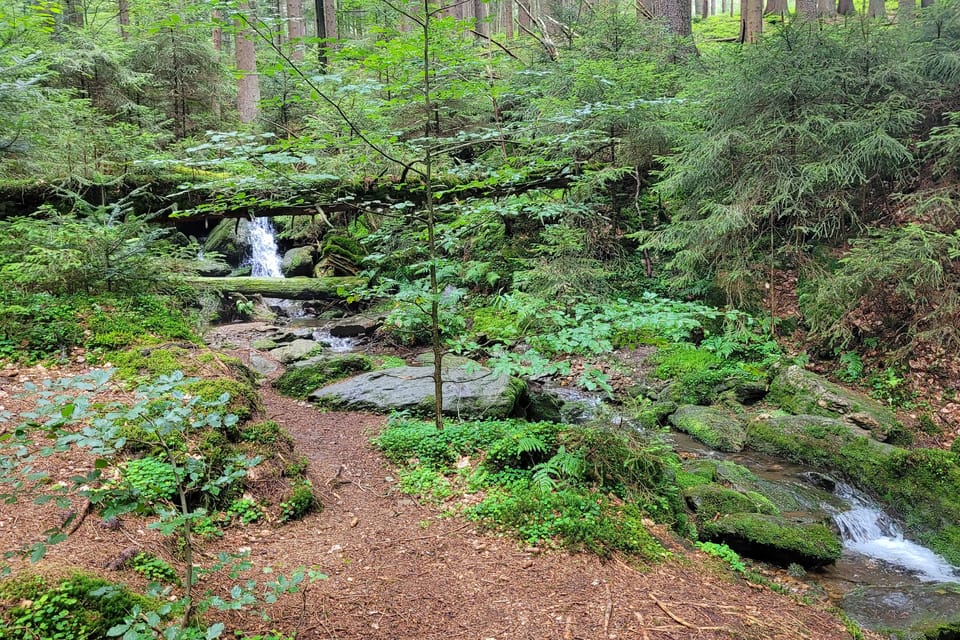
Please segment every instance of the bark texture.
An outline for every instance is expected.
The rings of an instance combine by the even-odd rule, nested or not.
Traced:
[[[253,23],[256,19],[250,3],[245,1],[239,7],[239,11],[247,17],[248,21],[238,20],[235,49],[236,53],[236,66],[239,73],[237,103],[240,121],[244,123],[251,123],[257,118],[260,95],[259,77],[257,73],[255,42],[255,36],[247,21]]]

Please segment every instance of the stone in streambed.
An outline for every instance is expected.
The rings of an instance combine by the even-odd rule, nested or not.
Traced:
[[[684,405],[679,407],[669,420],[680,431],[687,433],[708,446],[719,451],[732,452],[742,451],[747,438],[746,430],[744,421],[731,413],[715,407],[707,407],[695,405]]]
[[[825,525],[802,518],[789,519],[781,516],[752,513],[739,513],[723,516],[700,525],[700,537],[705,540],[724,543],[741,554],[783,566],[796,563],[808,568],[814,568],[835,562],[841,556],[842,544],[838,536]]]

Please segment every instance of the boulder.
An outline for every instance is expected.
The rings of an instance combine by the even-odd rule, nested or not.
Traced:
[[[385,316],[379,315],[356,315],[341,319],[329,326],[329,332],[332,337],[339,338],[346,338],[364,336],[374,333],[376,329],[380,327]]]
[[[221,277],[230,276],[233,267],[223,262],[202,258],[200,258],[190,263],[197,275],[207,277]]]
[[[527,407],[527,417],[531,420],[540,420],[573,424],[584,424],[596,418],[602,409],[603,405],[602,399],[599,394],[586,391],[576,387],[562,386],[551,380],[531,383],[528,392],[529,403]]]
[[[794,518],[756,513],[740,513],[723,516],[700,525],[701,539],[724,543],[743,555],[784,566],[795,563],[811,569],[835,562],[840,556],[843,547],[840,538],[828,527],[818,522],[812,522],[806,518]]]
[[[683,405],[678,408],[670,418],[671,423],[680,431],[687,433],[708,446],[719,451],[734,452],[742,451],[747,438],[745,422],[741,419],[728,412],[716,407],[706,407],[695,405]]]
[[[894,587],[882,586],[858,587],[844,596],[841,605],[843,610],[861,626],[890,637],[918,639],[940,639],[960,637],[960,585],[953,583]]]
[[[289,396],[302,399],[321,386],[357,373],[369,371],[373,368],[373,363],[367,356],[356,354],[351,354],[335,356],[320,354],[295,363],[273,382],[273,386],[282,393]]]
[[[699,519],[706,520],[711,519],[719,515],[726,515],[738,513],[761,513],[771,515],[779,515],[779,510],[766,498],[760,494],[752,491],[746,493],[726,488],[714,483],[691,486],[684,491],[685,500],[689,508],[696,513]]]
[[[251,244],[250,222],[243,218],[221,220],[214,228],[204,242],[203,248],[204,252],[216,252],[224,256],[227,261],[233,264],[237,264],[250,254]]]
[[[285,252],[282,258],[281,265],[281,271],[286,278],[300,276],[313,276],[314,262],[314,251],[313,247],[307,246],[295,247]]]
[[[873,438],[879,441],[886,441],[894,434],[901,431],[902,427],[891,410],[875,400],[861,393],[841,387],[814,373],[805,370],[799,366],[793,365],[785,368],[773,379],[768,396],[770,402],[795,415],[807,414],[841,418],[858,427],[868,430]]]
[[[305,339],[297,339],[284,346],[273,349],[269,352],[274,358],[284,364],[289,364],[305,358],[319,350],[323,349],[323,345],[316,341]]]
[[[308,396],[310,400],[330,408],[379,412],[407,411],[421,415],[429,415],[433,411],[435,392],[432,367],[411,367],[407,366],[381,370],[362,374],[316,390]],[[502,418],[510,415],[525,386],[521,381],[471,363],[470,365],[453,366],[444,369],[443,390],[444,414],[467,418]]]

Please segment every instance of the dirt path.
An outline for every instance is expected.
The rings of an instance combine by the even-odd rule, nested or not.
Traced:
[[[666,638],[801,638],[824,639],[849,637],[837,620],[818,609],[729,577],[704,555],[679,552],[677,560],[638,570],[619,560],[604,563],[590,555],[522,550],[514,540],[479,534],[471,522],[455,517],[444,517],[437,507],[422,505],[398,492],[394,471],[367,443],[384,422],[381,417],[355,413],[322,413],[308,405],[276,394],[266,382],[262,389],[266,417],[276,420],[295,438],[300,452],[309,458],[311,479],[325,506],[324,512],[279,528],[250,528],[229,532],[223,541],[226,548],[250,546],[253,563],[286,571],[301,565],[318,568],[330,576],[272,611],[269,626],[304,638],[376,639],[574,639],[633,638],[654,640]],[[255,325],[221,327],[211,338],[245,360],[250,356],[249,340],[257,336]]]

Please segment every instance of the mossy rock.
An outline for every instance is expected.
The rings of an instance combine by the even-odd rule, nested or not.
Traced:
[[[772,515],[779,515],[779,510],[767,498],[756,492],[749,492],[745,493],[723,487],[717,484],[708,483],[690,487],[683,492],[687,505],[702,519],[711,519],[718,515],[727,515],[737,513],[758,513]]]
[[[807,371],[796,365],[791,365],[782,370],[772,381],[767,400],[792,414],[797,415],[805,414],[832,417],[841,417],[852,424],[869,431],[872,437],[880,441],[885,441],[897,435],[903,428],[892,411],[880,403],[864,394],[841,387],[812,372]]]
[[[742,450],[747,438],[746,430],[744,421],[730,412],[716,407],[705,407],[693,405],[685,405],[678,408],[670,418],[671,423],[679,430],[690,435],[712,448],[720,451],[733,452],[738,452]]]
[[[287,370],[272,383],[275,388],[286,396],[304,399],[312,392],[334,381],[362,372],[370,371],[373,367],[372,361],[366,356],[354,354],[328,357],[323,356],[299,363]]]
[[[909,532],[955,565],[960,564],[960,491],[960,464],[956,454],[947,451],[926,449],[904,449],[876,441],[865,431],[835,418],[800,416],[764,416],[750,422],[748,426],[748,447],[841,475],[860,489],[878,498],[902,520]]]
[[[740,554],[783,566],[796,563],[808,568],[814,568],[835,562],[840,556],[842,549],[841,540],[831,529],[822,524],[805,521],[793,521],[781,516],[753,513],[739,513],[725,516],[703,523],[700,528],[701,537],[706,540],[725,543]]]
[[[289,343],[271,350],[269,352],[272,357],[284,364],[290,364],[322,353],[325,347],[322,343],[308,339],[296,339]]]
[[[240,218],[235,220],[225,219],[220,221],[211,232],[205,241],[203,246],[204,252],[215,252],[223,255],[226,260],[233,264],[239,263],[250,251],[251,241],[250,224],[248,220]]]
[[[302,247],[294,247],[285,252],[281,261],[281,270],[285,278],[300,276],[313,276],[314,264],[314,248],[309,246]]]

